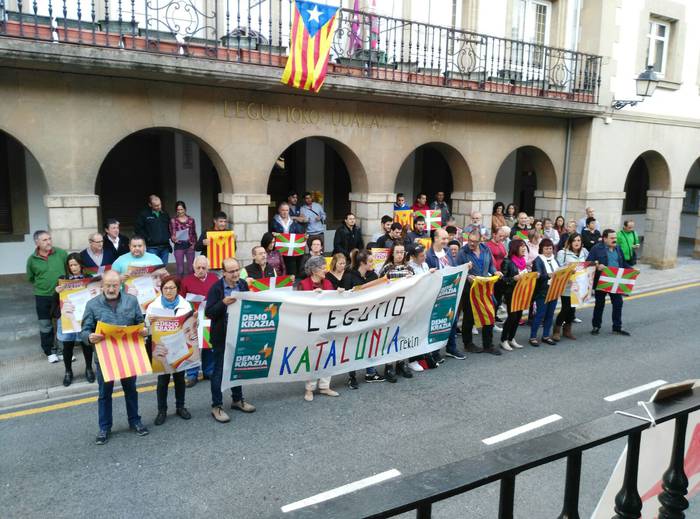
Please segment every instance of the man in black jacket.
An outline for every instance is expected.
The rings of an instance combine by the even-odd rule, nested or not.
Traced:
[[[224,231],[229,230],[228,218],[225,212],[219,211],[214,214],[213,221],[213,228],[209,231]],[[204,229],[195,245],[195,251],[201,252],[204,256],[208,257],[208,247],[209,241],[207,238],[207,230]]]
[[[170,218],[167,212],[162,210],[162,204],[160,198],[155,195],[150,195],[148,199],[149,208],[143,210],[138,216],[135,225],[135,234],[146,238],[147,252],[157,255],[161,260],[163,265],[167,265],[170,252],[171,253],[169,224]]]
[[[120,233],[120,222],[113,218],[108,218],[105,223],[104,230],[105,232],[103,236],[104,240],[104,251],[109,253],[115,259],[122,255],[130,252],[129,243],[130,241],[128,237]]]
[[[356,224],[356,216],[352,213],[347,213],[345,217],[344,222],[336,231],[334,239],[334,243],[333,254],[342,253],[349,259],[351,251],[355,249],[363,250],[364,246],[360,228]]]
[[[212,415],[217,422],[222,423],[230,422],[230,418],[223,410],[223,396],[221,391],[228,312],[228,306],[236,302],[236,293],[248,291],[248,286],[240,277],[241,264],[234,258],[223,259],[222,269],[223,273],[222,279],[212,286],[207,296],[205,311],[205,316],[211,320],[210,337],[214,359],[214,369],[210,379],[212,399]],[[232,402],[231,409],[251,413],[256,410],[255,406],[244,401],[241,386],[231,387]]]
[[[245,267],[246,272],[249,280],[256,279],[275,277],[276,275],[274,268],[267,263],[267,253],[264,247],[259,245],[252,248],[252,254],[253,262]]]

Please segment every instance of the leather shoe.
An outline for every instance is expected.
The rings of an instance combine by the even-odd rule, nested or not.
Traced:
[[[156,417],[154,421],[154,425],[159,426],[163,424],[166,420],[167,416],[167,411],[165,410],[159,410]]]
[[[250,404],[244,400],[239,401],[233,401],[231,405],[231,409],[241,411],[245,413],[252,413],[256,411],[256,407],[254,405]]]
[[[483,352],[498,356],[502,355],[502,353],[499,349],[492,346],[483,349]]]
[[[631,334],[627,331],[620,329],[618,330],[613,330],[613,333],[616,334],[624,336],[631,336]]]
[[[400,362],[397,367],[397,374],[399,374],[408,379],[412,378],[413,376],[410,369],[406,366],[404,362]]]
[[[72,371],[66,371],[64,377],[63,382],[63,386],[67,387],[71,385],[73,379],[73,375]]]
[[[476,345],[472,343],[469,344],[464,347],[464,350],[470,353],[482,353],[484,352],[483,348],[479,347]]]
[[[393,370],[387,369],[385,371],[384,377],[386,381],[392,383],[396,383],[397,379],[395,374]]]
[[[182,418],[182,419],[187,420],[191,419],[191,415],[189,411],[184,407],[180,408],[176,408],[176,414]]]
[[[592,335],[599,335],[600,331],[600,328],[596,327],[594,327],[591,332]]]
[[[95,374],[92,368],[91,367],[87,367],[85,372],[85,376],[88,383],[94,383],[95,381]]]
[[[556,345],[557,343],[552,338],[548,337],[544,337],[543,339],[542,337],[542,342],[551,345]]]

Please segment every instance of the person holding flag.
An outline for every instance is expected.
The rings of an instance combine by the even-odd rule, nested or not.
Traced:
[[[479,353],[486,352],[495,355],[501,355],[501,351],[493,346],[493,324],[483,324],[482,329],[482,348],[478,348],[471,340],[471,332],[475,322],[472,307],[469,298],[469,293],[475,277],[486,277],[495,276],[502,277],[502,273],[497,271],[493,262],[491,253],[487,246],[480,241],[482,236],[479,230],[475,229],[468,234],[467,245],[463,246],[459,252],[457,258],[457,265],[468,264],[468,270],[467,282],[470,286],[470,290],[464,290],[463,301],[463,316],[462,333],[465,351],[472,353]]]
[[[540,346],[537,337],[540,326],[544,321],[542,342],[551,345],[557,344],[551,337],[551,333],[554,313],[557,303],[557,299],[545,303],[551,277],[558,268],[559,265],[554,255],[554,245],[550,239],[544,237],[539,244],[539,253],[533,262],[532,271],[536,271],[539,275],[537,281],[535,289],[534,298],[536,305],[536,313],[531,325],[529,344],[534,347]]]
[[[333,255],[340,253],[344,254],[348,261],[352,250],[365,248],[360,227],[356,223],[356,216],[349,211],[345,216],[343,224],[336,230],[334,240]]]
[[[267,261],[267,253],[264,247],[259,245],[253,247],[251,253],[253,262],[245,267],[247,278],[249,286],[253,279],[257,279],[275,277],[276,273],[274,269]]]
[[[213,228],[208,230],[213,232],[220,232],[228,230],[228,218],[225,212],[219,211],[214,214],[213,221]],[[210,244],[207,235],[207,230],[203,230],[194,247],[196,251],[201,252],[205,257],[209,257],[208,248]]]
[[[514,309],[513,298],[517,284],[530,270],[527,265],[526,261],[527,247],[524,241],[519,239],[513,239],[510,244],[508,254],[501,265],[503,294],[507,309],[508,315],[502,327],[501,340],[501,346],[505,351],[510,351],[514,348],[522,348],[523,346],[516,342],[515,337],[519,322],[522,316],[523,309]],[[532,295],[532,291],[526,290],[517,296],[524,299],[521,306],[525,307],[529,306]]]
[[[562,325],[563,327],[563,336],[572,340],[577,340],[572,331],[572,327],[576,314],[576,308],[571,306],[571,283],[569,283],[561,297],[561,309],[556,319],[552,338],[557,342],[562,334]],[[588,252],[583,246],[581,236],[575,232],[570,234],[564,246],[557,254],[557,262],[562,266],[566,264],[584,262],[588,256]]]
[[[622,294],[603,291],[597,288],[601,273],[606,267],[629,268],[630,266],[625,259],[622,250],[618,244],[616,232],[612,229],[604,229],[602,236],[603,241],[595,244],[590,251],[587,260],[596,264],[597,271],[594,278],[595,296],[595,303],[592,322],[592,335],[599,335],[605,304],[606,296],[610,297],[612,308],[613,333],[624,336],[631,336],[629,332],[622,329],[622,313],[623,301]]]
[[[275,236],[272,233],[268,232],[262,235],[260,244],[265,250],[267,254],[267,262],[274,270],[277,276],[286,276],[287,274],[285,262],[281,252],[275,248],[276,242]]]
[[[292,214],[293,209],[289,202],[283,202],[278,205],[277,213],[273,218],[270,227],[271,233],[301,235],[305,235],[305,225],[299,221],[302,218],[297,211],[297,217]],[[286,254],[282,255],[285,266],[286,274],[293,275],[297,275],[302,272],[302,255],[294,256]],[[296,200],[296,193],[292,193],[289,198]]]
[[[517,218],[517,223],[511,226],[511,230],[510,237],[512,239],[517,238],[527,242],[529,232],[531,228],[529,224],[529,218],[526,212],[519,212]]]
[[[440,210],[441,220],[441,227],[445,227],[449,218],[451,214],[449,207],[445,199],[445,194],[442,190],[435,193],[435,199],[430,205],[430,210]]]
[[[142,324],[144,320],[137,298],[121,290],[121,279],[117,271],[111,270],[104,273],[102,277],[102,294],[94,298],[87,303],[82,320],[82,338],[83,342],[95,345],[104,340],[104,336],[95,332],[98,322],[120,326],[128,326]],[[103,445],[108,441],[112,426],[112,397],[114,381],[105,383],[99,363],[95,357],[95,364],[99,391],[98,402],[98,415],[99,431],[95,440],[96,445]],[[136,376],[120,379],[126,405],[129,427],[140,436],[145,436],[150,432],[142,423],[138,411],[138,394],[136,388]],[[148,331],[144,328],[139,332],[142,337],[148,336]]]

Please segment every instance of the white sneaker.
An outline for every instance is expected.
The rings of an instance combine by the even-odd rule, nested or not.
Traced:
[[[479,332],[477,328],[475,327],[473,327],[472,330],[472,335],[479,335]]]
[[[517,343],[515,339],[514,339],[509,342],[509,343],[513,348],[517,348],[519,349],[524,347],[518,343]]]
[[[576,323],[582,323],[582,320],[578,318],[574,318],[573,322]]]
[[[424,371],[424,369],[420,364],[418,361],[413,361],[409,363],[408,362],[408,366],[412,371],[416,372],[420,372]]]
[[[75,362],[76,360],[76,358],[73,354],[72,358],[72,362]]]
[[[501,344],[501,346],[504,350],[509,351],[513,351],[512,348],[508,342],[509,341],[502,341]]]
[[[59,359],[57,355],[55,354],[50,354],[47,359],[49,363],[58,363],[59,361]]]
[[[499,332],[503,332],[502,327],[498,326],[500,325],[494,324],[494,331]]]

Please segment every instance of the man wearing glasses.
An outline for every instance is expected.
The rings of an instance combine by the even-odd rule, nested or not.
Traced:
[[[248,291],[248,286],[246,282],[240,279],[240,263],[234,258],[226,258],[222,264],[223,278],[212,286],[208,293],[205,311],[205,316],[211,320],[210,337],[214,358],[214,369],[210,379],[212,399],[212,415],[217,422],[226,423],[230,421],[230,417],[223,410],[223,396],[221,391],[228,313],[228,307],[237,301],[236,293]],[[256,410],[255,406],[244,401],[241,386],[231,387],[232,404],[231,409],[251,413]]]
[[[107,249],[104,248],[104,239],[102,234],[98,233],[94,233],[89,236],[89,243],[88,247],[80,252],[81,260],[84,267],[89,268],[98,268],[113,264],[115,258],[112,252],[113,248]]]

